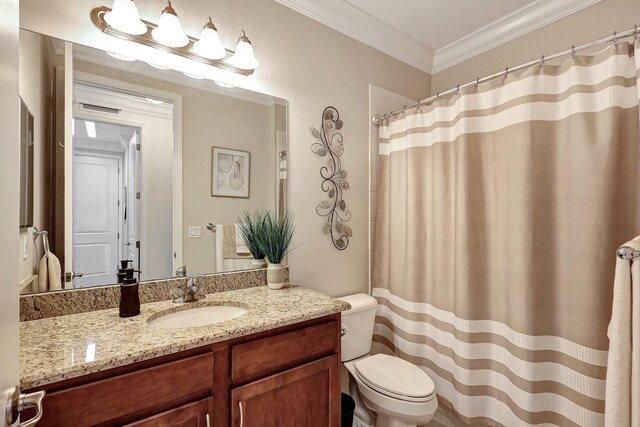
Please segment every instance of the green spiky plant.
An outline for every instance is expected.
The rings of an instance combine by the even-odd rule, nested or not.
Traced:
[[[257,260],[265,259],[265,254],[258,244],[259,236],[263,227],[267,213],[264,211],[255,211],[252,216],[248,211],[245,211],[236,217],[236,221],[241,239],[247,247],[252,255]]]
[[[267,260],[272,264],[280,264],[287,253],[295,230],[293,213],[287,212],[278,218],[276,214],[271,211],[267,211],[258,236],[257,245],[264,254]]]

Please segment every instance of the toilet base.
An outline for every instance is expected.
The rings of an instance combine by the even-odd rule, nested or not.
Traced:
[[[375,424],[375,427],[416,427],[416,424],[408,424],[404,422],[394,418],[392,418],[378,413]]]

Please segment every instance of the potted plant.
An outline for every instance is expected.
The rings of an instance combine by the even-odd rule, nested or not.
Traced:
[[[252,216],[248,211],[244,211],[243,213],[236,217],[236,221],[240,237],[254,258],[251,265],[255,268],[263,268],[267,267],[267,263],[265,259],[265,254],[258,245],[258,235],[261,229],[266,216],[265,211],[256,211]]]
[[[257,234],[257,245],[264,254],[269,263],[267,270],[267,282],[270,289],[280,289],[284,286],[285,280],[285,273],[282,261],[287,253],[294,233],[293,215],[289,212],[278,218],[275,213],[268,211],[265,215],[258,233]]]

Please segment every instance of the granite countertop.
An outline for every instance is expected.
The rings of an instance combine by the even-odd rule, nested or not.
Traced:
[[[20,326],[20,380],[23,390],[169,354],[296,323],[344,311],[350,307],[348,303],[299,286],[288,286],[281,290],[270,290],[265,286],[209,294],[205,299],[194,303],[176,304],[170,301],[155,302],[141,305],[141,315],[120,319],[117,308],[22,322]],[[176,329],[156,328],[148,323],[161,315],[187,308],[207,305],[234,305],[247,309],[247,313],[237,318],[208,326]]]

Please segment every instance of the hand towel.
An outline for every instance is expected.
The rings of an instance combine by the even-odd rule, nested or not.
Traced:
[[[48,263],[47,254],[45,254],[39,262],[38,275],[38,292],[45,292],[49,290],[49,282]]]
[[[48,258],[48,273],[49,289],[50,291],[62,289],[62,275],[60,262],[56,255],[49,251]]]
[[[62,288],[61,271],[61,266],[59,260],[52,252],[47,252],[41,259],[39,263],[38,276],[38,291],[43,292],[63,289]]]
[[[236,248],[236,253],[239,255],[251,255],[250,251],[244,242],[241,236],[240,229],[238,224],[235,224],[236,242],[235,244]]]
[[[238,256],[235,247],[235,228],[233,224],[229,225],[217,224],[216,229],[215,262],[216,266],[216,272],[244,270],[253,268],[251,263],[253,258],[251,255],[245,256]]]

